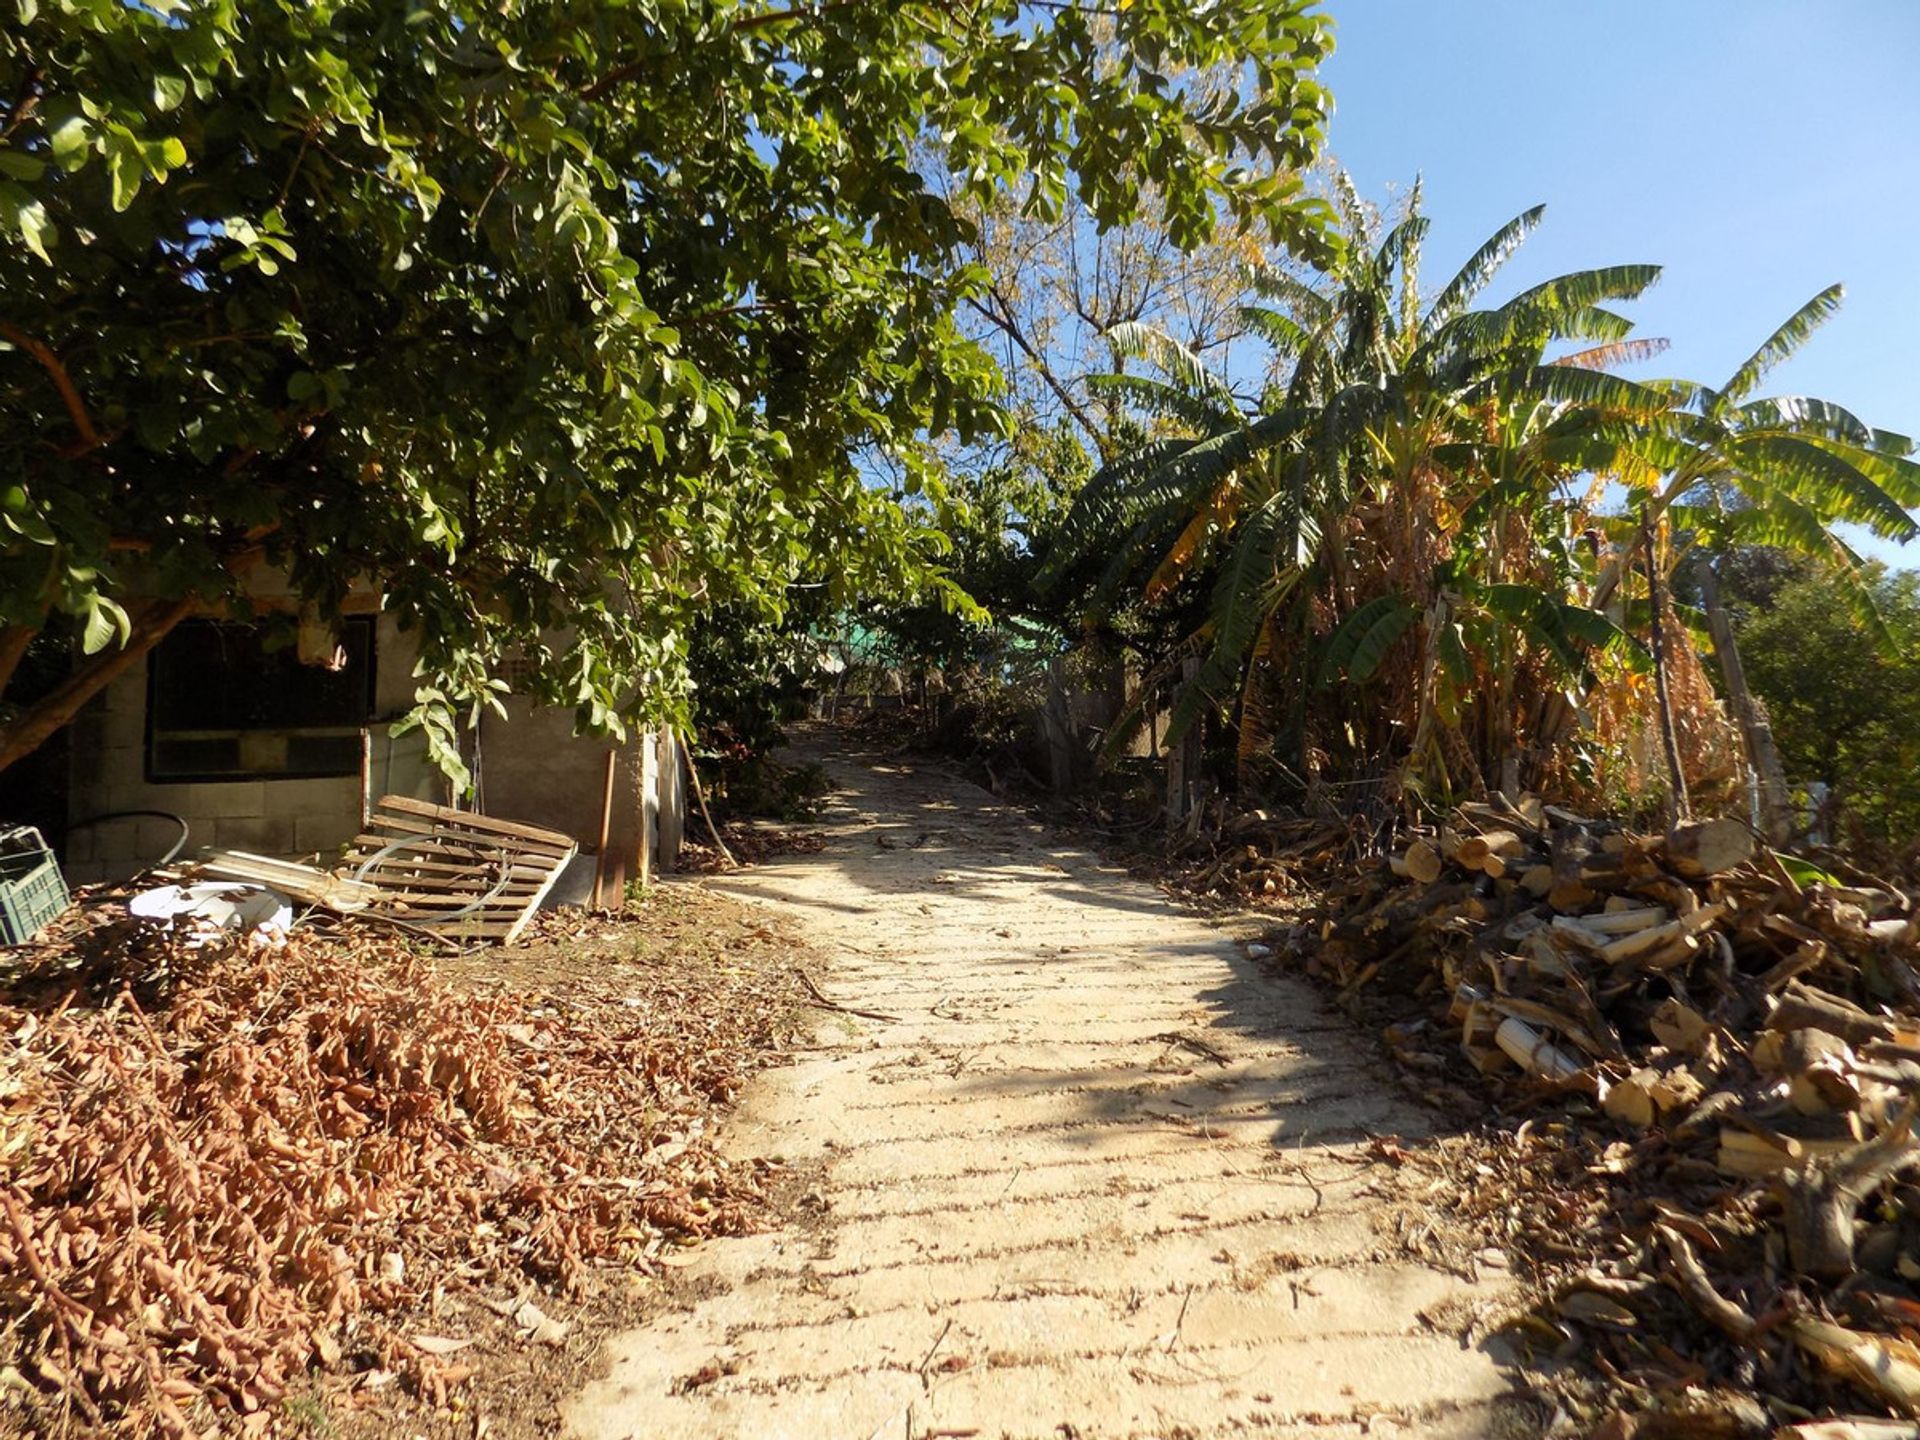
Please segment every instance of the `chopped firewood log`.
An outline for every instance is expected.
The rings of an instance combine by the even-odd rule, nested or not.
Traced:
[[[1699,1012],[1676,997],[1668,997],[1649,1017],[1649,1027],[1656,1040],[1673,1051],[1684,1054],[1698,1054],[1711,1032],[1711,1025]]]
[[[1668,863],[1683,875],[1694,878],[1724,874],[1753,859],[1759,846],[1754,834],[1744,823],[1729,819],[1715,819],[1702,822],[1677,826],[1667,834],[1664,851]]]
[[[1511,1175],[1497,1159],[1473,1205],[1500,1204],[1499,1186],[1524,1195],[1537,1161],[1547,1188],[1525,1213],[1550,1256],[1564,1223],[1583,1256],[1606,1252],[1600,1273],[1653,1302],[1602,1290],[1636,1317],[1596,1304],[1545,1316],[1556,1330],[1571,1330],[1641,1398],[1614,1439],[1707,1435],[1776,1440],[1776,1418],[1830,1415],[1841,1385],[1815,1374],[1815,1359],[1874,1399],[1907,1412],[1902,1365],[1920,1377],[1920,1143],[1907,1134],[1920,1091],[1920,897],[1821,857],[1840,882],[1800,883],[1743,823],[1706,820],[1658,836],[1548,810],[1537,827],[1506,814],[1496,799],[1409,838],[1393,879],[1384,865],[1329,895],[1316,951],[1306,924],[1298,954],[1343,986],[1401,984],[1425,1026],[1444,1027],[1483,1078],[1472,1089],[1435,1085],[1466,1100],[1481,1085],[1519,1117]],[[1663,1276],[1687,1302],[1688,1316],[1646,1292],[1650,1208],[1657,1269],[1664,1232],[1683,1238]],[[1405,861],[1424,842],[1440,860],[1433,882],[1418,881]],[[1444,1021],[1429,1008],[1436,990],[1453,997]],[[1810,1423],[1777,1433],[1829,1440]],[[1435,1068],[1466,1068],[1446,1054],[1428,1054]],[[1762,1405],[1720,1404],[1744,1393]]]
[[[1525,855],[1525,848],[1519,836],[1512,831],[1502,829],[1463,838],[1456,848],[1454,859],[1465,868],[1480,871],[1497,877],[1505,873],[1507,860]]]
[[[1609,909],[1597,914],[1581,917],[1578,923],[1589,931],[1605,936],[1618,937],[1667,923],[1675,917],[1663,907],[1627,905],[1617,909]]]
[[[1415,840],[1402,855],[1395,857],[1392,866],[1395,874],[1412,879],[1424,885],[1430,885],[1439,878],[1443,867],[1442,856],[1432,844],[1425,840]]]
[[[1495,1042],[1514,1062],[1538,1078],[1556,1081],[1570,1080],[1584,1068],[1578,1059],[1556,1045],[1546,1036],[1522,1020],[1511,1016],[1502,1021],[1495,1033]]]
[[[1920,1346],[1892,1336],[1859,1332],[1806,1315],[1790,1320],[1782,1327],[1787,1335],[1822,1366],[1883,1403],[1910,1417],[1920,1418]]]
[[[1684,1065],[1663,1070],[1652,1066],[1641,1066],[1609,1088],[1603,1104],[1609,1114],[1642,1128],[1657,1118],[1695,1103],[1704,1091],[1700,1080]]]
[[[1896,1028],[1891,1021],[1871,1014],[1841,999],[1794,980],[1782,996],[1767,1022],[1768,1028],[1776,1030],[1815,1028],[1827,1031],[1854,1045],[1875,1041],[1889,1041],[1896,1038]]]
[[[1636,1129],[1644,1129],[1653,1123],[1659,1112],[1652,1097],[1658,1074],[1649,1068],[1642,1068],[1610,1086],[1603,1102],[1603,1108],[1608,1115]]]
[[[1556,879],[1545,897],[1550,907],[1562,913],[1578,913],[1599,898],[1597,892],[1579,879],[1568,880]]]
[[[1851,1416],[1824,1420],[1809,1421],[1783,1427],[1775,1430],[1773,1440],[1920,1440],[1920,1423],[1871,1417]]]
[[[1618,964],[1660,951],[1674,941],[1688,937],[1691,933],[1687,928],[1685,921],[1675,920],[1663,925],[1635,931],[1603,944],[1597,953],[1600,959],[1609,964]]]
[[[1855,1218],[1859,1205],[1886,1180],[1920,1163],[1920,1144],[1915,1143],[1911,1132],[1918,1102],[1910,1101],[1893,1123],[1878,1137],[1843,1151],[1782,1180],[1786,1202],[1784,1221],[1790,1256],[1799,1272],[1827,1281],[1843,1280],[1854,1271]]]

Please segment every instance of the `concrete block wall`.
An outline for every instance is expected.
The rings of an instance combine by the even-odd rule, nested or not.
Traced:
[[[242,779],[171,784],[149,783],[145,777],[147,677],[144,665],[119,678],[75,719],[70,744],[69,815],[72,823],[110,812],[151,809],[181,816],[189,825],[186,858],[208,847],[330,862],[360,829],[364,788],[361,775],[296,779]],[[489,814],[564,831],[589,849],[597,844],[608,746],[572,735],[572,712],[511,699],[507,722],[488,714],[481,733],[483,809]],[[419,732],[393,738],[390,723],[412,707],[418,646],[388,616],[380,616],[376,630],[375,716],[369,730],[369,798],[395,793],[438,803],[451,801],[447,781],[429,761]],[[71,884],[125,879],[160,860],[178,837],[178,825],[143,815],[73,828],[61,859]],[[656,867],[670,870],[683,828],[686,797],[671,740],[666,740],[659,759]],[[655,742],[651,733],[625,746],[620,769],[629,795]]]
[[[358,775],[316,778],[150,783],[145,778],[147,675],[143,664],[120,677],[76,718],[71,731],[68,811],[71,823],[118,810],[160,810],[181,816],[190,826],[184,857],[207,847],[330,861],[360,829],[362,782]],[[389,720],[410,708],[416,682],[411,674],[418,648],[384,615],[376,628],[375,724],[370,727],[374,794],[400,793],[434,801],[445,800],[445,781],[428,762],[420,736],[389,737]],[[71,884],[123,879],[158,861],[178,836],[178,827],[162,819],[138,817],[73,828],[60,860]]]

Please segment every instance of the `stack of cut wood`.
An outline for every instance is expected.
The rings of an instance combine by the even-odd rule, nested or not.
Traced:
[[[1564,1114],[1583,1115],[1650,1199],[1618,1219],[1612,1285],[1653,1287],[1652,1306],[1682,1306],[1722,1351],[1729,1381],[1781,1398],[1774,1423],[1794,1405],[1869,1400],[1912,1423],[1920,1413],[1920,1190],[1902,1178],[1920,1170],[1920,1145],[1911,1134],[1920,1100],[1920,919],[1913,896],[1859,874],[1836,875],[1767,849],[1737,820],[1685,824],[1664,835],[1643,835],[1524,799],[1465,807],[1335,891],[1323,912],[1295,934],[1297,957],[1350,995],[1397,985],[1431,1003],[1424,1034],[1447,1033],[1501,1098],[1535,1109],[1559,1096]],[[1416,1025],[1391,1028],[1398,1047]],[[1440,1064],[1431,1050],[1408,1063]]]
[[[1224,817],[1218,825],[1187,838],[1180,847],[1182,865],[1173,878],[1177,888],[1208,900],[1226,897],[1249,900],[1286,895],[1296,887],[1302,872],[1324,869],[1346,853],[1352,838],[1349,829],[1321,820],[1251,810]]]

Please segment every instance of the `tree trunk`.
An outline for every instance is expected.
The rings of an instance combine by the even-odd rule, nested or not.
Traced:
[[[0,630],[0,697],[4,697],[5,692],[14,674],[35,637],[39,632],[37,627],[26,625],[9,625]]]
[[[1728,699],[1758,780],[1761,830],[1773,844],[1784,844],[1792,830],[1793,816],[1784,770],[1771,730],[1770,721],[1749,688],[1729,615],[1724,606],[1713,561],[1704,556],[1696,571],[1715,652],[1726,687]]]
[[[75,717],[79,710],[154,648],[177,624],[195,611],[199,601],[190,598],[167,604],[157,604],[133,616],[132,636],[122,649],[93,656],[57,687],[0,729],[0,770],[6,769],[34,751]]]
[[[1678,746],[1675,725],[1667,679],[1663,617],[1663,589],[1654,547],[1651,518],[1643,520],[1642,539],[1650,606],[1650,632],[1660,730],[1672,794],[1675,821],[1685,821],[1691,817],[1691,808]]]

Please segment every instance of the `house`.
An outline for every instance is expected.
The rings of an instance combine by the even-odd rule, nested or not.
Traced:
[[[390,724],[414,706],[416,643],[372,593],[350,595],[342,620],[325,629],[303,627],[300,645],[270,651],[259,626],[212,619],[186,620],[75,718],[69,738],[68,828],[62,863],[73,884],[122,879],[165,858],[187,826],[183,859],[209,847],[330,863],[359,831],[368,808],[387,793],[470,808],[570,834],[593,856],[607,825],[608,876],[616,895],[636,870],[672,870],[685,824],[686,798],[680,750],[670,735],[645,733],[620,744],[574,736],[572,712],[509,696],[506,720],[488,712],[478,733],[473,800],[454,798],[417,732],[394,738]],[[268,574],[249,585],[257,612],[292,608],[292,597]],[[582,867],[590,886],[595,858]]]

